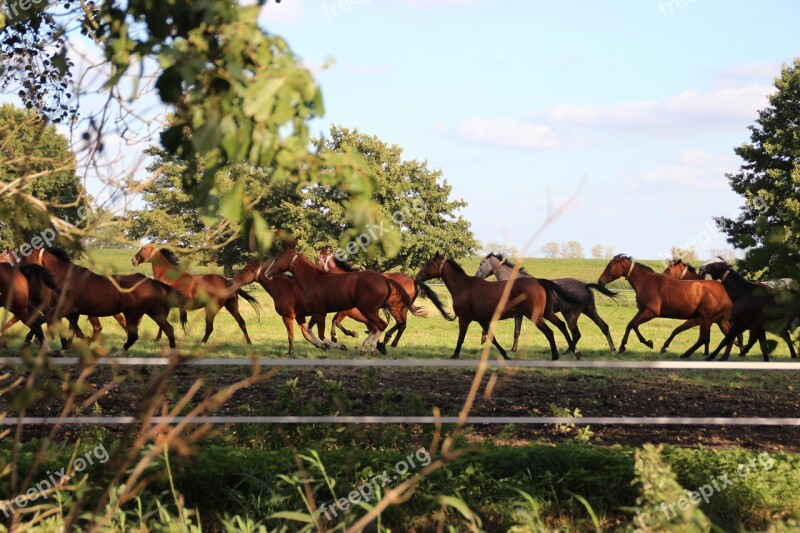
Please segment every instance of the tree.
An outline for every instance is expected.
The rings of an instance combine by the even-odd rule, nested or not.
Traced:
[[[548,242],[541,248],[542,252],[546,258],[555,258],[559,257],[560,251],[560,247],[558,243],[554,242]]]
[[[596,244],[592,246],[591,251],[590,251],[592,258],[597,259],[611,259],[614,255],[613,249],[611,246],[607,246],[600,244]]]
[[[740,269],[754,276],[778,278],[786,276],[800,279],[800,120],[800,57],[790,65],[784,66],[780,76],[773,82],[777,91],[768,96],[769,105],[759,112],[755,124],[750,126],[750,141],[733,150],[744,162],[737,173],[726,175],[733,190],[744,198],[739,218],[716,217],[716,222],[721,231],[726,234],[729,243],[746,250],[745,256],[739,263]]]
[[[584,253],[583,248],[580,242],[572,240],[567,242],[562,245],[560,251],[560,255],[564,258],[584,258]]]
[[[482,251],[486,254],[491,253],[495,253],[502,254],[513,259],[520,256],[520,252],[518,248],[512,245],[506,245],[501,243],[495,242],[491,242],[486,245],[482,247]]]
[[[75,158],[65,137],[57,132],[55,126],[46,124],[36,111],[22,109],[9,104],[3,104],[0,108],[0,136],[2,143],[0,166],[0,184],[8,184],[18,180],[21,184],[0,196],[0,245],[16,247],[30,240],[52,226],[50,216],[68,220],[74,224],[79,223],[78,209],[81,196],[80,182],[75,172]]]
[[[333,184],[321,184],[303,187],[285,179],[266,179],[274,170],[246,164],[229,165],[218,171],[216,193],[221,201],[237,186],[242,188],[242,198],[272,226],[290,231],[299,241],[303,251],[313,255],[318,247],[331,246],[342,251],[343,258],[372,269],[387,270],[398,267],[413,269],[423,265],[438,249],[453,257],[462,257],[472,252],[477,244],[466,221],[457,213],[465,204],[462,200],[450,200],[451,186],[441,179],[441,171],[428,169],[427,162],[402,160],[402,149],[395,145],[388,145],[376,137],[339,127],[332,127],[329,139],[316,141],[321,152],[361,154],[374,178],[371,189],[374,204],[379,211],[374,218],[385,221],[381,224],[366,223],[363,231],[350,224],[347,207],[353,200],[348,190]],[[161,169],[161,174],[145,188],[143,196],[148,208],[134,213],[130,237],[148,239],[175,246],[200,248],[209,243],[201,261],[215,261],[230,272],[233,265],[243,262],[250,252],[250,243],[237,234],[238,228],[232,224],[222,231],[200,216],[200,211],[179,184],[190,166],[162,150],[152,150],[156,158],[149,170]],[[391,258],[377,250],[380,243],[397,251]]]
[[[671,249],[671,254],[673,259],[681,259],[688,262],[695,262],[698,260],[697,251],[694,245],[685,248],[677,246],[673,246]]]

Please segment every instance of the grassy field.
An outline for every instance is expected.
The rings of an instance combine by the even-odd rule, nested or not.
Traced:
[[[246,347],[243,335],[229,313],[223,309],[217,316],[214,331],[207,346],[199,345],[205,328],[203,311],[189,312],[189,335],[178,334],[181,350],[192,354],[213,357],[240,357],[245,356],[278,357],[287,352],[287,340],[285,328],[280,318],[274,311],[271,298],[257,283],[247,287],[264,308],[259,321],[253,308],[241,300],[240,307],[255,345]],[[646,337],[654,341],[655,349],[651,350],[640,344],[633,334],[623,355],[611,354],[603,335],[587,317],[578,320],[582,335],[579,346],[587,359],[675,359],[697,339],[698,329],[687,331],[676,338],[667,354],[660,355],[657,350],[680,321],[657,318],[640,328]],[[430,303],[426,303],[430,314],[427,318],[409,316],[409,325],[397,349],[390,349],[389,358],[449,358],[455,345],[458,329],[457,323],[444,320]],[[538,277],[546,278],[573,277],[588,282],[595,282],[607,264],[605,260],[583,259],[527,259],[524,264],[527,270]],[[609,287],[621,290],[620,296],[613,300],[597,293],[596,298],[600,314],[610,326],[614,342],[618,346],[626,325],[635,313],[634,295],[626,281],[618,280]],[[96,250],[83,262],[99,272],[112,273],[140,272],[152,275],[151,267],[147,264],[134,268],[130,261],[136,250]],[[308,344],[295,327],[296,347],[295,356],[303,358],[328,357],[350,357],[357,353],[364,335],[356,339],[338,336],[349,347],[348,351],[321,351]],[[546,340],[530,323],[523,325],[518,357],[528,359],[549,359]],[[154,355],[159,348],[152,343],[158,328],[146,317],[142,322],[141,339],[129,352],[132,357]],[[125,334],[112,318],[103,318],[103,343],[111,350],[124,344]],[[472,324],[462,351],[462,358],[475,358],[480,352],[480,326]],[[497,336],[502,345],[509,349],[513,338],[513,320],[499,323]],[[788,349],[781,341],[772,356],[775,361],[788,360]],[[467,272],[475,272],[481,258],[473,257],[461,262]],[[432,284],[449,307],[450,295],[437,279]],[[723,337],[716,327],[712,332],[712,350]],[[365,331],[361,325],[348,320],[344,326],[360,332]],[[199,266],[192,270],[198,272],[219,272],[218,268]],[[642,261],[658,271],[662,269],[659,261]],[[760,352],[756,348],[747,359],[760,361]],[[557,343],[562,350],[567,346],[556,330]],[[85,319],[80,323],[85,332],[91,330]],[[12,332],[18,335],[22,330],[18,325]],[[177,317],[174,311],[171,320],[177,326]]]

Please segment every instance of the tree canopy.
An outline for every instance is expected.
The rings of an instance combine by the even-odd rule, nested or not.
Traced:
[[[741,269],[753,275],[769,278],[791,277],[800,279],[800,57],[791,64],[784,66],[780,76],[774,81],[776,91],[769,96],[769,105],[759,112],[755,124],[750,126],[750,141],[733,150],[744,162],[737,173],[727,175],[732,189],[744,198],[739,218],[717,217],[716,221],[720,229],[728,235],[728,241],[737,247],[746,249],[746,255],[740,262]]]
[[[443,180],[441,171],[429,169],[426,161],[403,160],[401,148],[357,131],[333,126],[329,138],[316,140],[317,149],[325,156],[352,153],[361,154],[369,171],[375,175],[372,200],[376,210],[375,219],[383,219],[382,223],[365,222],[363,229],[353,224],[347,208],[352,192],[336,183],[305,185],[286,179],[269,179],[274,169],[247,164],[230,165],[219,171],[215,179],[219,196],[223,198],[237,186],[241,189],[243,201],[273,227],[290,231],[299,241],[302,249],[311,254],[320,247],[329,246],[341,250],[344,258],[367,268],[386,270],[394,268],[414,269],[425,263],[438,249],[454,257],[462,257],[472,252],[476,245],[469,223],[457,212],[465,205],[464,201],[451,199],[451,186]],[[227,267],[243,262],[249,256],[250,244],[246,237],[238,234],[236,225],[221,230],[199,218],[200,210],[182,189],[181,182],[190,165],[162,150],[154,149],[155,160],[150,170],[160,169],[161,173],[144,189],[145,208],[132,214],[131,236],[177,246],[208,249],[200,260],[213,261]],[[396,251],[389,257],[378,251],[387,249]]]
[[[65,137],[56,130],[55,126],[46,124],[36,111],[18,108],[10,104],[2,104],[0,108],[0,186],[9,186],[9,191],[0,195],[0,245],[16,247],[51,226],[50,215],[75,224],[78,222],[78,210],[81,193],[80,181],[75,172],[75,158]]]

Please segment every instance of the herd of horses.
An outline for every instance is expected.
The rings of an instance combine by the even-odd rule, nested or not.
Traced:
[[[76,335],[90,344],[102,330],[98,318],[113,316],[128,335],[121,352],[127,351],[138,339],[139,324],[146,314],[159,326],[157,341],[164,333],[173,349],[176,345],[174,330],[167,318],[172,308],[178,308],[182,328],[186,331],[188,310],[205,310],[204,344],[212,334],[215,316],[224,307],[237,322],[248,344],[253,344],[239,310],[239,297],[251,304],[258,317],[261,306],[243,287],[258,282],[273,299],[276,312],[282,317],[287,332],[289,353],[294,353],[294,323],[298,324],[304,338],[319,349],[346,348],[336,339],[337,329],[349,337],[358,335],[341,325],[347,317],[363,324],[368,331],[359,351],[363,354],[387,353],[386,344],[396,347],[406,328],[408,311],[417,316],[428,316],[425,307],[414,303],[419,296],[430,300],[446,320],[458,320],[459,332],[452,358],[458,358],[470,324],[475,321],[482,327],[484,343],[493,318],[516,319],[512,351],[516,351],[523,319],[528,318],[546,337],[553,360],[560,358],[555,337],[547,322],[554,324],[567,342],[567,350],[580,359],[578,318],[585,314],[602,332],[612,353],[624,353],[630,332],[651,349],[655,345],[638,330],[641,325],[657,317],[685,320],[669,336],[660,350],[663,354],[677,334],[699,326],[698,340],[680,356],[686,358],[703,346],[707,360],[714,360],[724,348],[723,360],[728,358],[734,344],[739,344],[742,357],[758,342],[766,362],[772,349],[765,338],[768,330],[776,332],[787,343],[792,358],[798,358],[790,336],[800,321],[800,315],[781,306],[780,289],[771,284],[748,281],[720,259],[705,264],[698,270],[678,259],[671,262],[662,274],[622,253],[611,259],[595,284],[569,278],[547,280],[517,268],[500,254],[486,254],[473,277],[454,260],[439,252],[422,266],[415,278],[399,272],[385,273],[355,269],[325,247],[314,262],[289,244],[271,261],[250,261],[233,279],[216,274],[193,275],[183,270],[172,250],[146,244],[131,258],[134,267],[150,262],[154,278],[139,274],[102,275],[73,263],[64,250],[37,248],[15,265],[7,252],[0,261],[0,303],[13,317],[0,332],[0,338],[16,320],[30,328],[26,343],[35,338],[45,350],[49,350],[42,327],[46,324],[60,335],[63,349],[68,347]],[[625,278],[635,291],[637,310],[616,350],[609,328],[596,309],[594,290],[614,299],[618,294],[606,286],[619,278]],[[452,296],[452,315],[426,281],[440,278]],[[724,334],[724,340],[710,353],[710,330],[715,323]],[[87,338],[78,326],[79,316],[87,316],[94,331]],[[509,356],[494,334],[491,341],[504,358]],[[326,317],[333,312],[329,341],[325,336]],[[68,329],[59,328],[63,319],[67,319]],[[745,331],[751,335],[745,344],[742,338]],[[393,318],[395,325],[388,329],[388,319]]]

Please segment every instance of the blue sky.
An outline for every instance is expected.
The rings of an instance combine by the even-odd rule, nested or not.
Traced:
[[[701,257],[726,244],[713,227],[712,216],[737,214],[740,201],[728,188],[724,174],[739,168],[732,148],[744,142],[781,66],[800,54],[800,3],[787,1],[649,0],[603,2],[496,0],[287,0],[265,6],[260,19],[264,28],[285,37],[322,85],[327,114],[316,126],[321,133],[332,123],[356,128],[403,147],[408,158],[427,159],[453,186],[453,195],[470,203],[464,211],[479,239],[523,245],[552,207],[565,199],[586,178],[575,209],[551,226],[532,252],[548,241],[580,240],[587,252],[597,242],[641,258],[667,255],[671,246],[696,241]],[[328,58],[334,58],[333,67],[321,68]]]

